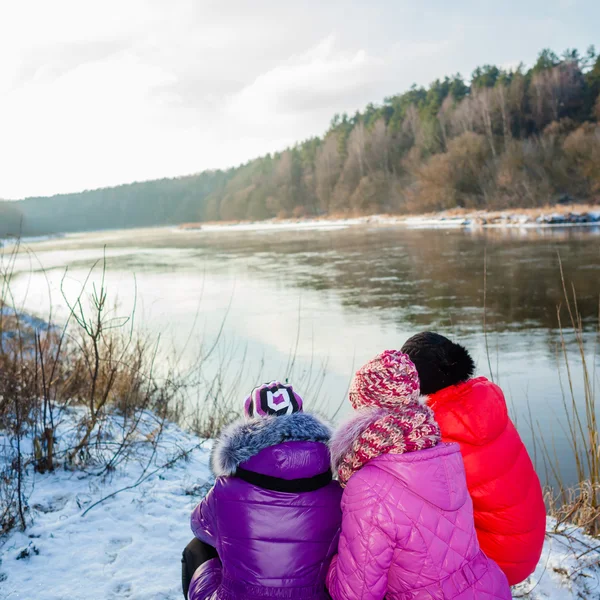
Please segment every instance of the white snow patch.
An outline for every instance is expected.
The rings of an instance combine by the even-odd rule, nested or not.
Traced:
[[[537,217],[522,213],[513,213],[509,212],[491,213],[483,211],[477,211],[463,215],[455,216],[442,213],[435,215],[427,215],[407,218],[402,221],[408,228],[468,228],[472,229],[495,228],[507,228],[532,229],[565,227],[598,226],[600,222],[600,213],[593,211],[565,213],[552,212],[543,214]]]
[[[533,575],[526,581],[513,589],[513,598],[526,598],[532,600],[570,600],[583,599],[590,600],[600,598],[600,549],[599,540],[586,536],[577,527],[562,525],[557,528],[554,520],[548,517],[546,538],[541,559]]]
[[[52,474],[36,475],[29,502],[32,525],[24,532],[14,531],[0,542],[0,599],[87,600],[181,600],[181,552],[193,536],[189,525],[191,511],[205,491],[210,477],[208,463],[210,445],[172,425],[168,425],[154,457],[151,444],[142,442],[136,459],[130,460],[106,479],[79,471],[58,470]],[[157,468],[156,473],[136,487],[124,490],[83,514],[93,503],[118,490],[131,486]],[[168,468],[159,468],[188,450],[187,458],[181,458]],[[149,421],[141,429],[152,427]]]
[[[489,228],[507,228],[534,229],[555,227],[596,226],[600,223],[600,212],[590,211],[584,212],[562,213],[553,212],[534,217],[523,213],[474,211],[467,214],[457,215],[443,213],[407,217],[381,214],[347,219],[321,219],[245,222],[230,224],[213,223],[194,227],[182,227],[175,230],[180,233],[237,232],[296,231],[331,231],[357,226],[402,226],[415,229],[458,228],[470,229]]]

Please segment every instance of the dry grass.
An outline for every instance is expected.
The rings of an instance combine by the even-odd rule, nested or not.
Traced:
[[[577,484],[570,487],[565,484],[560,461],[553,443],[537,424],[537,443],[541,447],[548,480],[550,474],[556,485],[546,488],[546,498],[549,514],[557,519],[557,528],[567,522],[581,527],[588,533],[597,537],[600,533],[600,438],[598,426],[596,375],[596,363],[598,355],[600,338],[600,302],[597,334],[591,356],[585,342],[582,318],[577,307],[577,297],[575,289],[567,286],[561,264],[560,268],[565,305],[556,309],[560,334],[559,357],[567,375],[567,391],[563,390],[564,429],[568,439],[576,470]],[[575,391],[573,367],[568,348],[571,343],[575,346],[579,355],[583,389],[583,398],[578,398]],[[563,323],[563,311],[567,316],[567,323]]]
[[[0,256],[0,503],[0,535],[18,523],[24,529],[27,523],[27,504],[26,473],[32,469],[42,472],[52,471],[59,466],[82,469],[90,468],[97,474],[106,473],[136,450],[135,441],[140,419],[151,410],[157,421],[157,431],[151,443],[158,444],[164,423],[177,414],[187,383],[178,371],[166,369],[156,370],[157,345],[137,334],[131,326],[133,314],[117,318],[107,305],[108,293],[104,282],[105,262],[101,260],[94,268],[102,268],[101,284],[89,290],[86,281],[77,297],[66,300],[71,312],[63,326],[33,319],[17,310],[11,290],[14,262],[18,249],[17,244],[8,256]],[[75,433],[67,448],[56,436],[57,427],[73,405],[79,407]],[[117,444],[108,439],[105,430],[109,417],[119,414],[123,429]]]

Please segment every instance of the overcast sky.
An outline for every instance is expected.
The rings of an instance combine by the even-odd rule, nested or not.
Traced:
[[[280,0],[0,0],[0,197],[14,199],[32,195],[47,195],[231,166],[314,135],[322,135],[334,113],[359,109],[388,95],[404,91],[413,83],[425,84],[456,71],[468,76],[475,66],[489,62],[510,67],[522,60],[530,64],[543,46],[557,50],[600,43],[600,2],[596,0],[420,0],[298,0],[291,2]]]

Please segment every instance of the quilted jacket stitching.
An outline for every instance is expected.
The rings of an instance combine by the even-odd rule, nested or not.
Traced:
[[[430,552],[430,546],[420,530],[420,526],[427,530],[435,536],[438,535],[433,531],[424,523],[414,519],[409,513],[402,513],[405,519],[409,520],[412,525],[412,530],[419,535],[420,540],[425,548]],[[398,481],[403,489],[403,493],[419,498],[422,502],[419,516],[420,518],[422,512],[424,503],[428,504],[435,509],[437,508],[434,504],[430,502],[408,489],[405,485]],[[365,484],[378,496],[381,501],[386,499],[378,493],[368,480],[363,479],[363,484]],[[450,548],[450,544],[452,541],[452,537],[457,533],[453,530],[451,537],[447,542],[438,537],[446,547],[446,556]],[[456,523],[447,518],[445,515],[438,515],[438,524],[441,519],[445,519],[451,526],[456,527]],[[393,475],[374,465],[371,466],[383,472],[386,477],[393,478]],[[425,565],[423,564],[419,573],[421,575]],[[387,533],[382,530],[382,532],[387,538]],[[464,557],[462,557],[465,562],[468,560]]]

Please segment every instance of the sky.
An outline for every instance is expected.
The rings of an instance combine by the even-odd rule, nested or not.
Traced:
[[[458,72],[468,77],[477,65],[492,63],[507,67],[533,63],[539,50],[548,46],[559,52],[570,46],[584,51],[591,43],[600,48],[600,3],[596,0],[456,0],[450,3],[439,0],[298,0],[294,2],[267,0],[0,0],[0,198],[10,199],[79,191],[130,182],[195,173],[206,169],[230,167],[325,132],[334,113],[353,112],[417,84],[426,85],[437,78]]]

